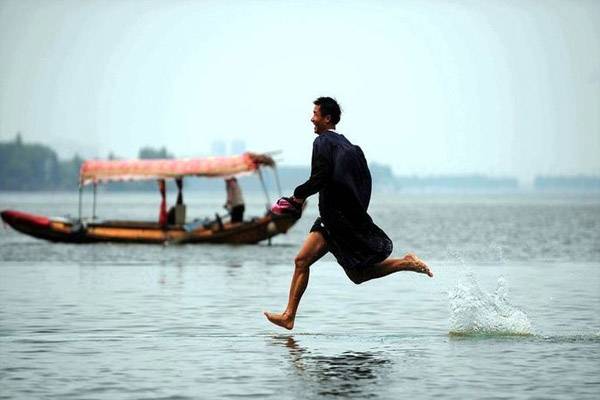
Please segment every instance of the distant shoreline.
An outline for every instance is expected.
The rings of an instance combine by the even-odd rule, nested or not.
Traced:
[[[507,176],[499,177],[479,174],[415,175],[396,175],[388,165],[373,162],[369,164],[373,181],[373,192],[400,193],[454,193],[471,192],[494,193],[514,192],[519,193],[539,192],[562,193],[600,193],[600,176],[583,175],[561,176],[536,176],[531,186],[524,185],[515,177]],[[70,160],[59,160],[56,151],[46,145],[25,143],[19,134],[13,141],[0,142],[0,191],[77,191],[79,172],[83,159],[76,155]],[[276,168],[282,188],[292,188],[307,180],[310,174],[310,166],[288,166],[282,165]],[[184,184],[185,191],[224,191],[223,179],[200,179],[187,178]],[[103,187],[110,192],[129,191],[156,191],[156,182],[151,181],[110,183]],[[165,147],[158,149],[145,147],[139,150],[139,159],[175,158]],[[255,177],[245,176],[239,178],[244,191],[261,191],[263,186]],[[277,184],[273,171],[267,170],[263,175],[268,187],[275,188]],[[119,157],[110,156],[115,159]]]

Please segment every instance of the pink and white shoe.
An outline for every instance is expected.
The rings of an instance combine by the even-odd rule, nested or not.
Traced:
[[[302,205],[287,197],[281,197],[276,203],[272,205],[271,210],[275,215],[290,215],[299,218],[302,212]]]

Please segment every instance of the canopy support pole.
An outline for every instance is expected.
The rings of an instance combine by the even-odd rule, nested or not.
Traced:
[[[281,187],[279,175],[276,166],[273,166],[273,169],[277,187],[279,194],[280,198],[281,197],[283,196]]]
[[[96,204],[97,188],[97,184],[95,181],[93,184],[93,205],[92,220],[95,220],[96,218]]]
[[[262,172],[260,168],[257,169],[259,176],[260,180],[263,190],[265,194],[266,202],[267,202],[266,205],[267,210],[269,210],[271,205],[271,203],[268,192],[263,176]]]
[[[83,187],[81,183],[79,185],[79,192],[78,211],[78,218],[80,222],[82,218],[82,195]]]

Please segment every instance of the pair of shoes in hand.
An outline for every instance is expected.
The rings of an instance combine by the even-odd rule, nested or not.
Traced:
[[[302,204],[297,202],[293,198],[285,197],[281,197],[276,203],[272,205],[271,210],[275,215],[290,215],[297,218],[300,218],[302,211]]]

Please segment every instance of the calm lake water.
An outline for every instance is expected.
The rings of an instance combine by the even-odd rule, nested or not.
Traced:
[[[97,244],[93,245],[54,244],[21,235],[9,229],[0,229],[0,399],[157,399],[238,398],[277,399],[358,398],[397,399],[401,397],[434,398],[598,399],[600,395],[600,196],[516,195],[374,195],[369,213],[394,240],[396,256],[412,250],[428,262],[436,278],[404,272],[357,286],[351,283],[330,255],[314,265],[294,331],[288,332],[267,323],[261,310],[281,311],[285,305],[296,252],[316,216],[315,200],[290,233],[258,246],[197,245],[171,246]],[[77,213],[76,193],[1,193],[0,207],[58,216]],[[159,199],[155,193],[100,193],[98,213],[101,217],[156,219]],[[221,210],[225,194],[187,193],[188,215],[202,217]],[[259,215],[265,207],[262,194],[246,194],[249,215]]]

